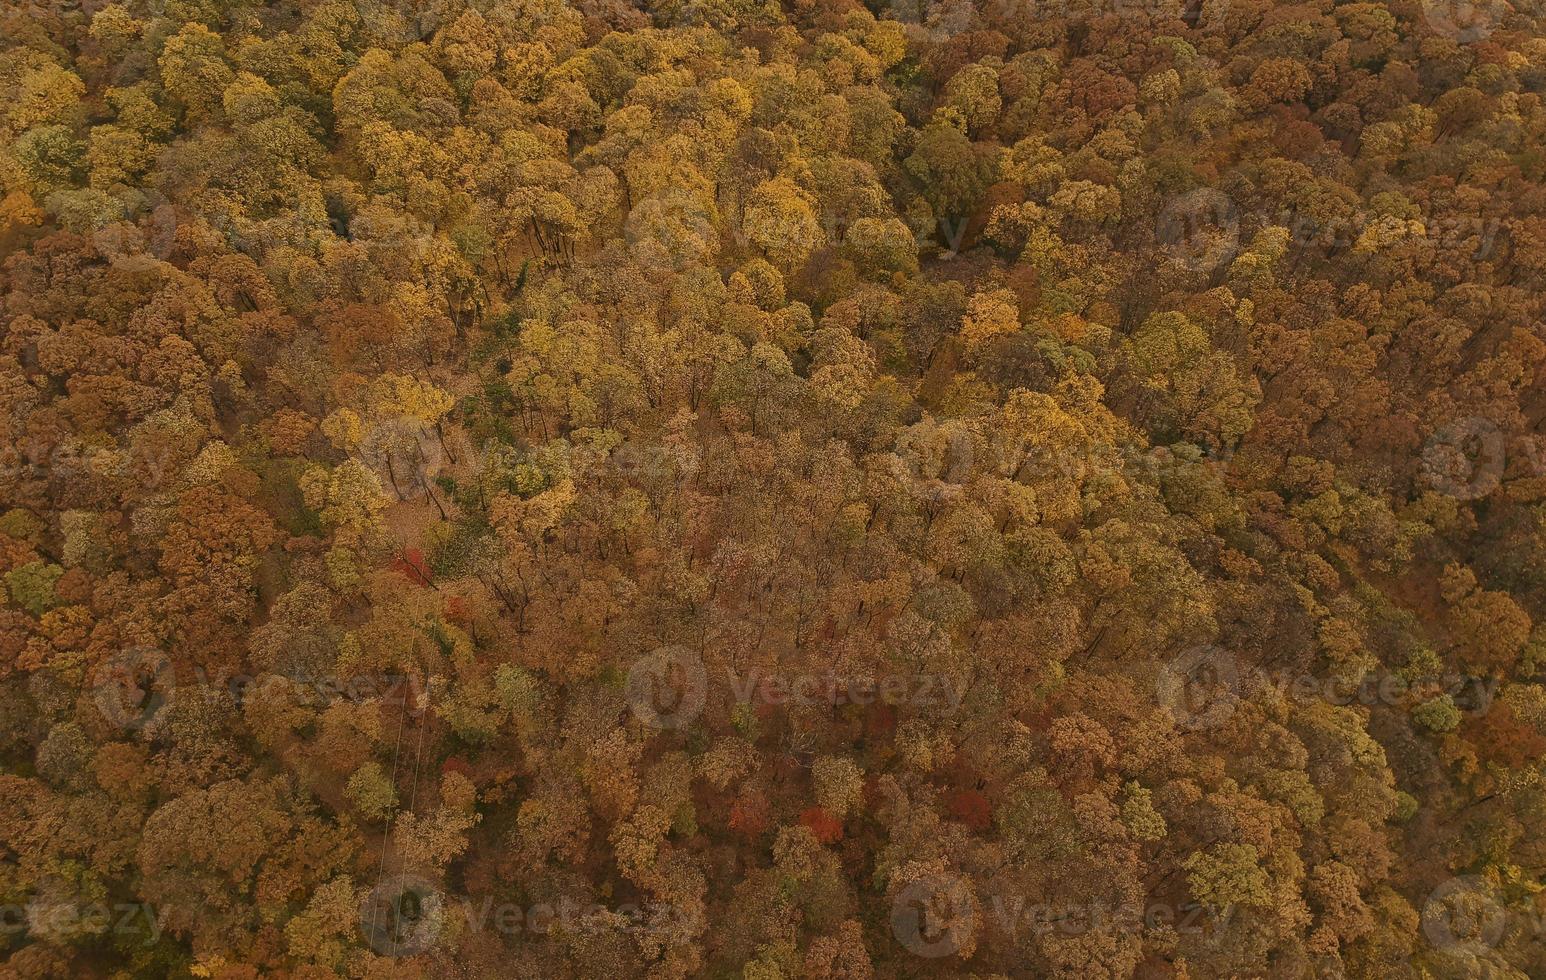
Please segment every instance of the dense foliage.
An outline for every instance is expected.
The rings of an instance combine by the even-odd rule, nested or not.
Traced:
[[[1546,23],[1523,4],[1247,0],[898,0],[429,0],[55,0],[5,5],[0,29],[0,974],[9,977],[1060,977],[1546,977],[1546,325]]]

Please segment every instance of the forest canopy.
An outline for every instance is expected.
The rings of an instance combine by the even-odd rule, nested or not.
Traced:
[[[1546,978],[1546,21],[1536,4],[1495,0],[17,0],[0,17],[0,978],[745,978]]]

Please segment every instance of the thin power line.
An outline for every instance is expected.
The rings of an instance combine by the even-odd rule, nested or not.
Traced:
[[[371,915],[368,941],[374,943],[377,917],[375,894],[383,882],[386,857],[392,830],[396,817],[395,810],[389,817],[383,838],[377,880],[371,891]],[[408,708],[405,700],[402,707],[394,752],[390,784],[395,791],[403,732]]]
[[[424,694],[424,708],[420,718],[413,779],[410,800],[409,812],[415,812],[418,783],[425,729],[427,728],[430,696],[432,691],[433,679],[429,677],[426,681],[426,686]],[[401,913],[401,901],[396,904],[396,917],[394,923],[394,936],[400,927]]]

